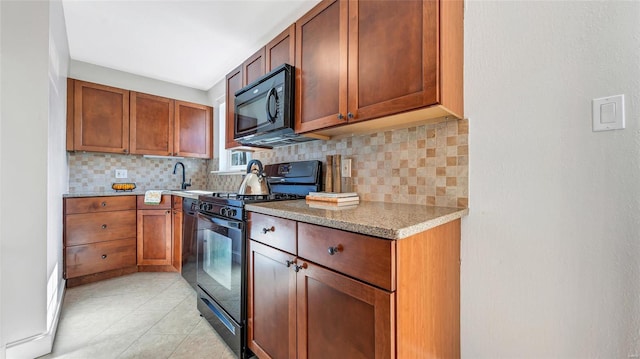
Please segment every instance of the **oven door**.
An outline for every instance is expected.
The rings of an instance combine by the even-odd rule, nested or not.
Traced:
[[[242,304],[245,300],[243,286],[245,273],[244,264],[245,243],[244,238],[244,223],[240,221],[225,219],[198,213],[197,234],[198,253],[197,268],[197,284],[205,292],[230,316],[238,323],[242,324],[244,309]]]

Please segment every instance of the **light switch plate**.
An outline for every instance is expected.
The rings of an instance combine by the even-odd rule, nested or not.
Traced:
[[[592,100],[592,110],[593,132],[620,129],[625,129],[624,95],[616,95]]]
[[[351,159],[343,159],[341,163],[341,173],[343,178],[347,178],[351,177]]]
[[[127,178],[127,170],[125,169],[116,169],[115,172],[115,178]]]

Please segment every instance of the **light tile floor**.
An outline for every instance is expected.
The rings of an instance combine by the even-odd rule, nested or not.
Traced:
[[[52,353],[40,358],[148,358],[159,359],[198,358],[227,359],[236,358],[218,335],[200,315],[196,307],[196,294],[192,287],[177,273],[147,273],[141,272],[129,275],[66,289],[61,315]]]

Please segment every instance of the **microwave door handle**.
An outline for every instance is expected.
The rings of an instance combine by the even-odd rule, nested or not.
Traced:
[[[273,124],[275,122],[277,114],[277,93],[275,88],[271,88],[267,93],[266,98],[266,112],[268,121]],[[272,115],[271,99],[273,98],[274,107],[275,113],[273,114]]]

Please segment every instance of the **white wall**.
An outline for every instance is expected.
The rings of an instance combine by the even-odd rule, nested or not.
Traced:
[[[2,332],[0,343],[0,356],[10,358],[30,358],[47,353],[52,342],[54,326],[54,313],[59,309],[63,282],[61,278],[61,194],[66,191],[66,165],[64,150],[65,98],[68,55],[62,10],[59,2],[39,1],[28,2],[1,1],[1,37],[0,86],[3,90],[0,94],[0,109],[2,120],[0,124],[0,205],[0,249],[2,280],[0,284],[0,325]],[[52,278],[50,288],[46,283]]]
[[[463,222],[461,291],[462,353],[464,358],[625,358],[640,354],[640,125],[640,2],[545,2],[467,1],[465,19],[465,112],[470,122],[470,214]],[[591,99],[625,93],[627,129],[594,133],[591,129]]]
[[[69,65],[69,51],[63,10],[61,1],[50,1],[49,28],[49,116],[48,139],[48,160],[47,235],[47,272],[48,276],[47,293],[47,329],[55,325],[55,317],[60,307],[64,285],[63,275],[63,235],[63,209],[62,195],[68,191],[68,171],[66,147],[66,102],[67,80]]]
[[[46,320],[47,209],[48,89],[48,76],[49,4],[45,2],[26,2],[2,1],[0,5],[2,9],[2,69],[2,93],[1,106],[2,115],[1,146],[2,165],[0,169],[2,201],[2,230],[0,234],[2,263],[2,303],[0,324],[3,329],[3,344],[14,342],[45,331]]]
[[[171,83],[129,73],[96,65],[75,60],[71,60],[69,77],[80,80],[102,84],[146,93],[175,99],[207,105],[211,105],[207,92]]]

